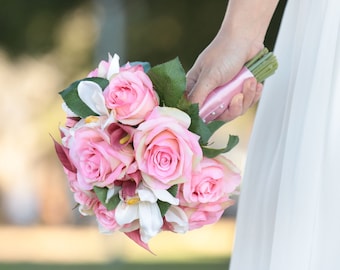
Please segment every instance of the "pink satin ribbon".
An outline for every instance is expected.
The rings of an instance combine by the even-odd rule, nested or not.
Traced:
[[[200,117],[206,122],[212,121],[222,114],[227,108],[233,96],[242,91],[243,85],[244,80],[251,77],[254,77],[252,73],[244,66],[239,73],[228,83],[217,88],[210,93],[204,103],[200,109]]]

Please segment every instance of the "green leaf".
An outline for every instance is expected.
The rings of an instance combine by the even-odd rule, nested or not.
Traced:
[[[176,106],[178,109],[183,111],[189,114],[191,113],[190,111],[192,110],[192,113],[198,114],[199,109],[198,108],[198,104],[193,104],[184,96],[186,95],[182,95],[178,102]],[[195,106],[197,106],[194,109],[190,107]]]
[[[106,200],[107,196],[108,188],[105,187],[103,188],[95,186],[94,187],[94,191],[98,198],[101,203],[104,204]]]
[[[229,135],[229,139],[226,147],[220,149],[210,148],[203,146],[202,147],[203,154],[204,156],[209,158],[213,158],[223,153],[224,153],[228,152],[237,145],[239,141],[239,137],[234,135]]]
[[[78,94],[78,86],[81,81],[92,81],[98,84],[102,89],[103,90],[106,88],[109,83],[110,82],[106,79],[97,77],[94,77],[90,78],[84,78],[84,79],[73,82],[70,86],[59,93],[62,97],[69,109],[77,115],[82,118],[86,118],[87,116],[94,115],[98,115],[92,111],[80,98]]]
[[[133,62],[128,63],[132,66],[141,65],[142,65],[145,73],[147,73],[151,68],[151,66],[149,62],[135,61]]]
[[[111,198],[110,198],[109,202],[104,204],[109,211],[114,210],[117,206],[119,204],[120,200],[119,194],[118,193],[115,195]]]
[[[207,124],[207,125],[212,134],[214,134],[218,129],[222,127],[225,123],[224,121],[213,121]]]
[[[191,119],[191,123],[189,127],[189,130],[194,133],[200,136],[200,144],[203,145],[207,144],[210,137],[211,137],[211,133],[209,128],[208,127],[200,117],[199,114],[199,109],[198,104],[193,104],[188,101],[183,95],[176,107],[185,112],[189,115]]]
[[[110,198],[110,200],[106,203],[108,188],[104,187],[103,188],[94,186],[94,191],[98,198],[101,203],[110,211],[115,209],[119,203],[120,201],[119,194],[117,194]]]
[[[229,135],[229,138],[228,143],[226,148],[226,152],[227,152],[234,148],[239,142],[239,137],[235,135]]]
[[[200,118],[195,121],[196,120],[193,120],[189,129],[193,132],[199,135],[200,136],[200,140],[199,141],[200,145],[207,145],[212,134],[209,128],[208,127],[201,118]]]
[[[158,94],[160,99],[160,104],[170,107],[176,107],[179,102],[184,94],[186,87],[186,75],[184,70],[178,58],[174,59],[159,65],[153,67],[149,70],[148,74],[150,78],[153,83],[154,88]]]
[[[170,203],[158,200],[157,203],[159,207],[162,217],[164,216],[170,207],[171,205]],[[167,190],[169,193],[175,197],[177,195],[178,189],[178,185],[173,185],[175,186],[172,186]]]

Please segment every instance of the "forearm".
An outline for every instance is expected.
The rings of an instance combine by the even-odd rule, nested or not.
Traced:
[[[255,43],[263,43],[270,22],[279,0],[229,0],[228,7],[222,24],[218,36],[231,40],[240,40],[241,42],[250,44]]]

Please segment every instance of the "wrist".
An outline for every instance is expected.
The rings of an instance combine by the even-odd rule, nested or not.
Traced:
[[[245,34],[238,31],[219,31],[216,37],[219,41],[227,49],[225,50],[230,50],[236,52],[242,58],[244,62],[246,62],[255,56],[258,52],[264,48],[263,38],[259,37],[253,37],[249,35],[245,35]]]

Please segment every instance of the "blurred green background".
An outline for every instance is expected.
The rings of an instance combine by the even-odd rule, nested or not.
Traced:
[[[159,255],[154,256],[127,242],[120,236],[103,236],[98,234],[93,219],[82,217],[72,209],[74,204],[59,163],[55,155],[51,136],[59,138],[58,126],[63,124],[64,117],[58,92],[74,80],[84,77],[102,59],[106,59],[108,52],[120,55],[122,63],[126,61],[148,61],[153,65],[168,61],[178,55],[186,71],[190,68],[199,54],[211,41],[219,29],[227,4],[227,0],[71,0],[0,0],[0,78],[1,88],[0,111],[2,118],[0,133],[0,269],[178,269],[227,269],[232,246],[236,206],[228,211],[226,217],[217,225],[183,236],[165,235],[150,246]],[[230,157],[243,169],[248,140],[256,107],[249,112],[226,127],[228,131],[240,135],[241,143]],[[281,17],[286,1],[281,1],[269,29],[265,44],[269,49],[273,49]]]

